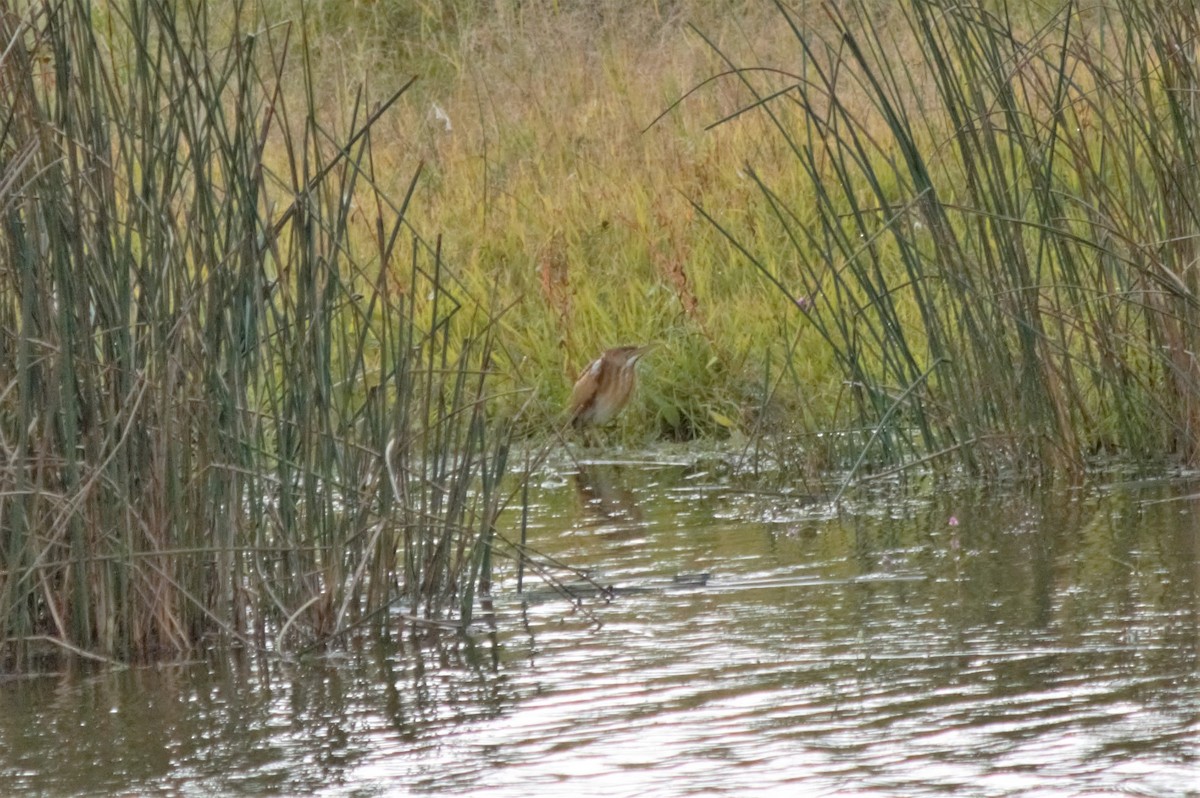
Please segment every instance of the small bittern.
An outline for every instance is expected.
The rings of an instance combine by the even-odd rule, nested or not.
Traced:
[[[576,428],[591,425],[599,426],[608,423],[626,406],[633,392],[636,382],[635,365],[651,346],[647,345],[642,347],[628,346],[609,349],[585,368],[574,386],[568,409],[571,422]]]

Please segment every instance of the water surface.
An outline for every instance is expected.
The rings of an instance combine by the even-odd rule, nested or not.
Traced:
[[[1200,796],[1200,502],[1200,480],[1115,481],[1094,490],[954,489],[945,485],[889,486],[856,495],[836,511],[798,489],[772,492],[737,490],[698,463],[609,462],[546,469],[531,496],[529,541],[547,555],[586,570],[596,585],[616,588],[612,599],[581,582],[578,604],[564,600],[528,571],[519,597],[511,563],[495,591],[493,610],[468,637],[399,634],[394,641],[291,664],[252,657],[115,673],[29,677],[0,683],[0,778],[11,794],[178,795],[245,794],[400,795],[412,794],[549,795]]]

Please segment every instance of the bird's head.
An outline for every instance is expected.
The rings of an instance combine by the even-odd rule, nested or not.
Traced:
[[[624,346],[611,350],[615,360],[618,365],[623,368],[631,368],[655,345],[652,343],[639,346]]]

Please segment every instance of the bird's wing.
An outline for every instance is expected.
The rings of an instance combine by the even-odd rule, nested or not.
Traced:
[[[584,369],[573,388],[569,404],[569,415],[573,418],[579,415],[593,399],[596,393],[602,366],[602,358],[597,358]]]

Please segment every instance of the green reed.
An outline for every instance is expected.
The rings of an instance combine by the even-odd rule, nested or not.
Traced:
[[[379,189],[371,132],[407,87],[376,103],[360,93],[346,119],[325,119],[312,101],[289,105],[279,87],[285,71],[298,70],[313,85],[303,25],[265,24],[242,2],[210,21],[205,3],[144,0],[100,6],[72,0],[61,4],[21,3],[0,13],[0,421],[0,646],[5,667],[30,667],[39,656],[67,652],[117,662],[179,656],[211,642],[290,654],[334,639],[370,620],[383,629],[399,615],[455,625],[469,621],[475,592],[490,581],[490,548],[509,433],[486,418],[494,317],[456,282],[438,250],[406,226],[417,175],[402,198]],[[382,467],[384,444],[398,435],[399,503]]]
[[[1080,473],[1099,452],[1157,460],[1172,456],[1194,464],[1200,456],[1200,369],[1194,354],[1200,333],[1194,263],[1200,223],[1200,173],[1194,167],[1200,113],[1196,42],[1200,26],[1189,4],[1123,2],[1084,8],[1071,2],[1041,17],[1015,17],[1017,4],[915,0],[884,9],[867,2],[824,6],[821,26],[780,3],[781,21],[795,34],[797,60],[790,70],[751,68],[718,50],[755,99],[744,109],[763,116],[787,143],[806,188],[799,196],[779,174],[746,168],[766,202],[772,232],[787,245],[776,251],[710,217],[835,352],[870,458],[878,463],[928,462],[935,457],[979,473],[1007,467]]]

